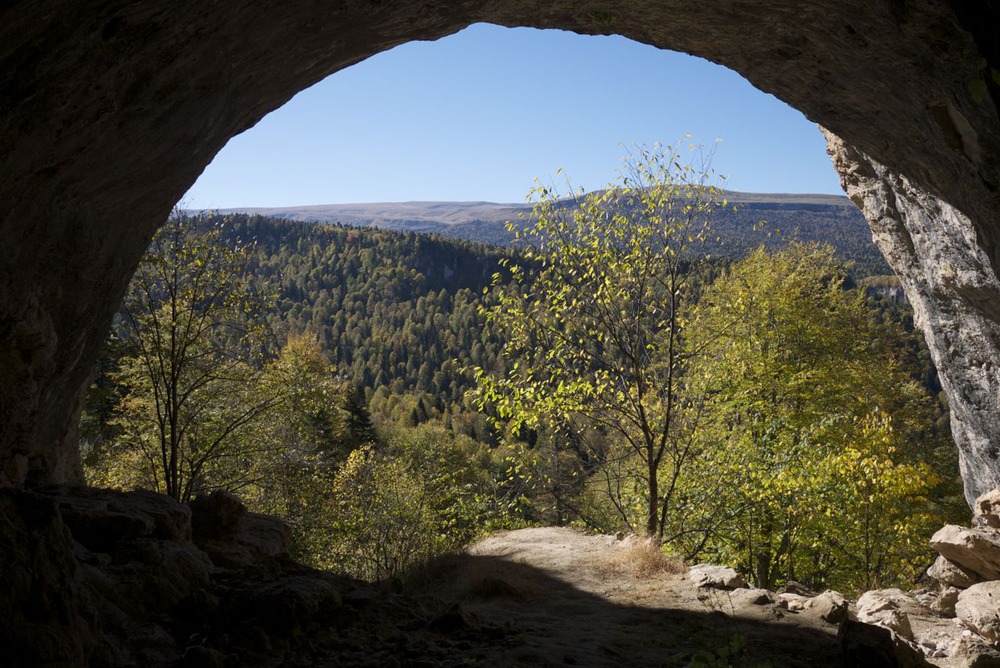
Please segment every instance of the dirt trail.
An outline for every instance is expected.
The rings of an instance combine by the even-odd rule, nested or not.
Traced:
[[[629,543],[605,536],[591,536],[567,528],[532,528],[496,535],[473,546],[466,555],[448,557],[412,576],[399,592],[377,604],[344,635],[336,658],[327,654],[325,665],[433,666],[687,666],[695,656],[718,657],[738,638],[745,638],[744,650],[731,662],[697,664],[745,666],[762,665],[815,668],[844,665],[839,658],[835,627],[809,612],[793,613],[772,604],[752,604],[748,595],[695,588],[684,572],[629,573]]]

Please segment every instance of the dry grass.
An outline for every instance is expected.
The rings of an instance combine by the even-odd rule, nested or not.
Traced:
[[[606,556],[593,566],[607,574],[631,576],[637,578],[647,578],[651,576],[663,574],[678,574],[686,572],[686,566],[682,558],[664,554],[660,546],[652,539],[629,535],[615,542],[610,548]]]

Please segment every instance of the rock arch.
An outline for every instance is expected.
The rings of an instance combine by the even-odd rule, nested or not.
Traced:
[[[948,391],[969,496],[1000,483],[1000,416],[997,363],[1000,340],[1000,291],[995,268],[1000,260],[1000,14],[995,4],[940,0],[737,0],[714,4],[699,0],[459,0],[322,2],[313,0],[178,3],[156,0],[16,0],[0,9],[0,434],[0,484],[19,487],[80,479],[74,432],[80,393],[109,320],[146,243],[171,207],[225,142],[303,89],[331,73],[407,40],[440,38],[475,22],[619,34],[656,46],[701,55],[739,71],[761,89],[777,95],[829,130],[831,151],[849,194],[865,210],[883,250],[902,274]]]

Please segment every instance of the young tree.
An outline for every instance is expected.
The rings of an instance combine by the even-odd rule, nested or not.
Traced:
[[[641,461],[642,532],[660,538],[677,479],[692,453],[692,431],[698,407],[681,402],[680,388],[685,359],[680,342],[691,281],[708,259],[701,249],[709,234],[710,221],[726,203],[710,181],[705,152],[692,146],[692,158],[684,165],[680,149],[640,148],[627,157],[619,182],[603,191],[560,198],[552,188],[538,187],[531,192],[535,205],[527,226],[516,236],[527,244],[525,266],[508,264],[512,281],[495,306],[484,309],[490,327],[504,334],[505,373],[496,376],[477,368],[478,403],[490,407],[514,434],[522,427],[543,428],[580,443],[589,428],[624,446],[624,455]],[[596,466],[613,454],[607,449],[586,455]],[[504,285],[507,276],[496,274],[494,285]]]
[[[347,383],[337,375],[313,334],[291,334],[275,360],[268,362],[257,382],[261,398],[274,402],[273,408],[245,430],[243,442],[266,444],[264,448],[255,449],[245,465],[247,486],[241,490],[244,501],[254,511],[280,515],[292,526],[296,549],[300,547],[302,537],[317,530],[326,520],[322,515],[322,498],[328,494],[333,476],[354,448],[349,437],[348,413],[345,407],[348,393]]]
[[[262,363],[261,332],[257,322],[263,299],[249,287],[247,270],[251,246],[242,244],[230,247],[219,242],[218,228],[198,229],[197,221],[176,211],[156,236],[136,272],[123,305],[124,316],[119,333],[126,351],[115,379],[128,390],[116,413],[123,434],[102,477],[122,475],[115,461],[130,461],[140,469],[129,474],[133,481],[159,489],[178,500],[187,501],[197,492],[213,488],[238,486],[247,473],[245,443],[240,441],[241,432],[278,402],[278,396],[261,394],[257,385]]]
[[[895,352],[899,333],[874,322],[860,291],[844,289],[845,273],[829,246],[795,243],[772,255],[762,248],[735,264],[706,290],[694,312],[685,344],[693,353],[689,379],[698,396],[709,396],[703,433],[709,445],[698,463],[705,480],[724,479],[727,485],[716,493],[734,510],[732,521],[714,536],[714,546],[729,563],[741,564],[761,587],[772,587],[780,579],[793,578],[824,586],[832,578],[843,585],[874,584],[887,578],[889,556],[914,558],[914,541],[901,550],[901,539],[926,523],[926,494],[938,481],[921,459],[935,445],[926,443],[929,422],[928,397],[906,372]]]

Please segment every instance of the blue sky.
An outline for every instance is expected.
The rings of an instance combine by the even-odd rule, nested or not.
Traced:
[[[703,60],[639,44],[619,37],[582,36],[567,32],[504,28],[480,24],[438,41],[408,43],[337,73],[299,95],[246,132],[230,140],[181,202],[190,209],[425,200],[523,202],[536,177],[548,182],[561,167],[576,187],[596,190],[614,179],[626,144],[677,143],[689,133],[698,143],[711,144],[719,137],[713,168],[726,177],[726,188],[744,191],[842,194],[817,126],[782,102],[754,88],[738,74]]]

